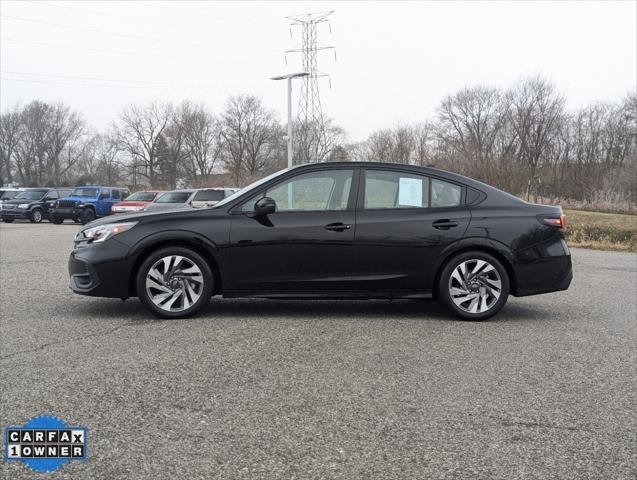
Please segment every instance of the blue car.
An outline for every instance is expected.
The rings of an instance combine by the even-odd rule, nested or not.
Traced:
[[[55,224],[60,224],[66,219],[71,219],[77,223],[87,224],[97,218],[109,215],[112,213],[111,209],[114,204],[120,202],[131,194],[127,188],[96,186],[82,186],[74,189],[70,196],[62,198],[56,201],[55,206],[50,211],[50,221]]]

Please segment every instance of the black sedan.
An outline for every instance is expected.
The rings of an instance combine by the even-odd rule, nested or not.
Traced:
[[[190,316],[207,305],[211,296],[277,298],[435,298],[461,319],[480,320],[493,316],[504,306],[509,295],[525,296],[567,289],[572,279],[571,256],[564,239],[565,218],[560,207],[530,204],[486,184],[437,169],[395,164],[367,163],[330,163],[292,167],[260,180],[208,209],[136,214],[104,218],[87,225],[75,236],[75,247],[69,259],[70,288],[79,294],[119,298],[138,297],[154,315],[175,318]]]

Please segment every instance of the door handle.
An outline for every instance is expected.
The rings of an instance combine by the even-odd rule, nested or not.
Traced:
[[[458,226],[458,222],[453,221],[446,219],[441,219],[443,220],[438,220],[433,222],[432,225],[435,228],[441,230],[447,230]]]
[[[325,226],[325,229],[330,231],[334,231],[341,232],[345,230],[351,229],[351,225],[345,224],[341,222],[336,222],[338,223],[332,223]]]

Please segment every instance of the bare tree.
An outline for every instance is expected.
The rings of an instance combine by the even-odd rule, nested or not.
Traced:
[[[158,145],[171,119],[173,109],[170,104],[162,105],[154,103],[142,107],[135,105],[125,108],[120,117],[119,124],[115,125],[114,129],[119,149],[127,153],[133,168],[133,184],[137,183],[136,174],[140,174],[148,179],[152,187],[158,186]]]
[[[251,178],[265,171],[270,163],[276,161],[277,145],[277,138],[280,134],[280,126],[273,112],[266,110],[258,97],[247,95],[238,95],[230,98],[221,117],[221,135],[224,141],[225,157],[225,166],[237,184],[241,184],[243,177]]]
[[[539,181],[538,169],[549,150],[559,131],[559,124],[564,114],[565,97],[557,93],[553,85],[540,77],[523,80],[509,92],[510,106],[508,118],[516,132],[520,145],[520,155],[527,165],[529,172],[529,179],[527,191],[527,199],[533,191],[536,202],[538,193]]]
[[[183,129],[183,141],[185,154],[184,171],[186,177],[191,184],[207,184],[214,169],[222,157],[224,146],[220,122],[202,105],[194,105],[186,102],[181,105],[178,114],[178,120]]]
[[[437,113],[441,124],[441,133],[448,144],[464,157],[466,163],[470,165],[469,173],[488,180],[488,174],[494,162],[496,156],[495,152],[498,136],[505,123],[508,106],[498,89],[480,86],[466,88],[455,94],[447,97],[442,101]]]
[[[14,153],[21,139],[22,130],[21,125],[22,120],[19,106],[16,106],[0,115],[0,180],[5,180],[8,184],[13,181]]]

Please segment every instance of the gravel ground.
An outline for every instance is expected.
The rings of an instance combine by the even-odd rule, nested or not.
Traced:
[[[630,479],[637,477],[636,377],[637,255],[573,249],[575,281],[567,292],[512,300],[496,318],[483,323],[456,322],[432,301],[323,301],[213,300],[204,315],[189,320],[161,321],[149,316],[138,302],[74,296],[67,287],[66,261],[77,226],[17,223],[0,225],[0,419],[3,426],[21,424],[34,415],[51,414],[89,429],[89,461],[68,463],[53,475],[35,475],[21,462],[0,462],[1,478],[120,479],[310,478],[375,479],[502,479],[525,478],[566,479]]]

